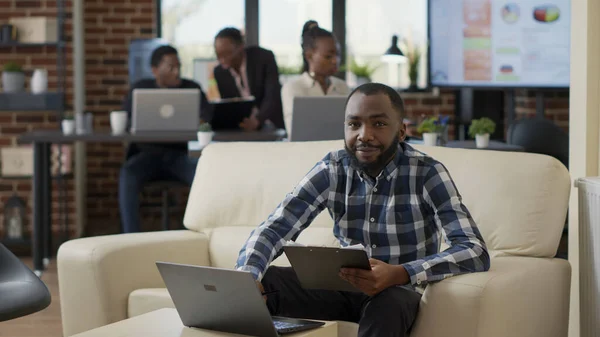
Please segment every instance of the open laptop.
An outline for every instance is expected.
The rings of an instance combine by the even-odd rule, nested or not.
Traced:
[[[293,107],[293,111],[290,141],[310,141],[333,140],[344,139],[344,130],[345,108],[346,96],[331,96],[309,97],[294,97]]]
[[[191,132],[196,131],[199,125],[200,103],[200,90],[196,89],[134,89],[132,96],[132,114],[131,133],[151,131],[153,132],[162,131],[187,131]]]
[[[273,337],[283,334],[307,330],[323,326],[323,322],[312,321],[271,316],[252,275],[248,272],[163,262],[156,262],[157,267],[164,281],[181,319],[183,324],[188,327],[199,328],[217,331],[256,336]]]

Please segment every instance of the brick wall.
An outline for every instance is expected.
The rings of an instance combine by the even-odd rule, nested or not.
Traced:
[[[120,108],[121,102],[128,89],[127,51],[130,40],[138,38],[149,38],[155,35],[155,0],[85,0],[86,106],[86,110],[94,113],[95,130],[109,130],[109,111]],[[87,145],[88,162],[87,211],[88,235],[119,232],[119,217],[117,197],[118,172],[124,158],[124,146],[120,144],[97,143]],[[26,130],[59,128],[54,112],[0,112],[0,146],[15,146],[17,136]],[[22,62],[29,76],[35,67],[43,67],[49,70],[50,79],[49,84],[50,90],[56,89],[55,48],[47,47],[26,48],[0,47],[0,64],[10,60]],[[407,108],[408,117],[417,120],[423,116],[442,114],[454,115],[454,97],[452,91],[443,91],[437,97],[421,93],[403,93]],[[32,15],[56,16],[56,2],[51,0],[0,0],[0,24],[12,17]],[[31,179],[10,180],[0,178],[0,228],[2,228],[2,211],[4,203],[14,193],[24,198],[31,210]],[[568,127],[568,98],[562,93],[547,93],[546,115],[562,127]],[[66,62],[69,67],[67,79],[67,105],[72,103],[72,44],[71,1],[67,1],[67,20],[65,32],[68,41]],[[518,92],[517,103],[517,112],[521,117],[535,113],[535,99],[529,91]],[[141,209],[145,230],[159,229],[160,210],[156,207]],[[182,219],[188,189],[183,189],[177,192],[178,207],[174,211],[174,219]],[[55,183],[53,198],[53,229],[56,233],[61,228],[58,219],[58,196]],[[72,226],[75,217],[73,198],[74,192],[72,179],[68,182],[69,218]],[[156,191],[148,191],[143,198],[144,203],[160,201],[160,194]]]
[[[48,91],[57,91],[56,47],[47,46],[43,47],[8,47],[0,46],[0,65],[10,61],[15,61],[23,66],[26,76],[25,89],[29,90],[29,81],[35,68],[44,68],[48,70]],[[24,132],[42,129],[55,129],[58,124],[55,111],[44,112],[22,111],[16,112],[0,111],[0,147],[12,147],[17,146],[17,136]],[[0,0],[0,23],[6,23],[10,17],[37,16],[56,16],[56,2],[41,0],[35,1],[13,0]],[[14,194],[25,200],[27,207],[27,224],[30,230],[32,219],[31,215],[32,203],[31,193],[32,189],[31,179],[12,179],[0,178],[0,226],[3,227],[4,222],[3,211],[5,202]],[[53,179],[52,210],[53,229],[56,231],[60,229],[60,223],[58,217],[58,188],[57,181]],[[65,196],[68,200],[67,211],[74,213],[74,194],[70,192]],[[66,61],[71,64],[71,45],[67,44],[68,55]],[[67,181],[68,190],[73,191],[73,181]],[[67,19],[67,25],[70,25],[70,19]],[[69,89],[67,95],[73,91]]]
[[[94,113],[95,129],[109,129],[109,112],[120,108],[129,87],[127,59],[130,40],[140,38],[151,38],[155,36],[155,0],[86,0],[85,8],[86,100],[86,110]],[[118,174],[125,155],[123,144],[91,143],[87,145],[88,161],[88,189],[87,209],[89,234],[119,232],[119,217],[117,193]],[[158,209],[151,212],[147,209],[142,209],[145,220],[153,220],[158,218]]]
[[[553,120],[555,124],[561,127],[565,132],[569,132],[569,95],[568,91],[545,91],[544,94],[545,118]],[[515,104],[516,116],[517,119],[526,118],[533,118],[536,114],[536,92],[531,90],[516,90]]]

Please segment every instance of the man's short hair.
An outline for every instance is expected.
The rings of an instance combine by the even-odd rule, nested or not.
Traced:
[[[348,102],[353,95],[357,92],[364,94],[365,96],[369,96],[379,94],[383,94],[387,96],[390,100],[393,107],[398,113],[401,121],[402,122],[405,115],[405,109],[404,105],[403,100],[398,92],[394,89],[388,86],[381,83],[371,82],[360,85],[354,89],[349,95],[346,101],[345,108],[347,107]]]
[[[165,45],[157,48],[152,52],[151,59],[151,66],[154,67],[158,67],[159,65],[162,61],[164,56],[167,55],[178,55],[178,54],[177,50],[173,47],[169,45]]]
[[[228,38],[232,40],[235,44],[239,45],[243,43],[243,37],[241,33],[241,31],[236,28],[232,27],[227,27],[218,32],[216,36],[215,35],[215,39],[220,38]]]

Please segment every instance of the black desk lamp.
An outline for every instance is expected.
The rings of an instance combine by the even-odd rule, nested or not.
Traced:
[[[396,63],[405,63],[407,60],[406,56],[401,51],[398,46],[398,36],[393,34],[392,39],[392,43],[390,47],[389,47],[382,57],[383,62]]]

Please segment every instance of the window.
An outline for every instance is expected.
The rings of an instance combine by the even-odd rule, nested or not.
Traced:
[[[332,9],[330,0],[259,0],[259,41],[261,46],[271,50],[275,55],[279,67],[301,69],[302,63],[301,34],[304,23],[309,20],[316,20],[319,24],[319,26],[330,31],[332,30]]]
[[[175,46],[178,50],[182,64],[182,77],[195,78],[194,63],[203,64],[203,59],[215,59],[213,44],[214,37],[221,29],[230,26],[237,28],[244,32],[245,16],[245,0],[161,0],[161,12],[162,38]]]
[[[409,40],[422,51],[420,62],[418,68],[418,87],[427,87],[427,0],[373,0],[369,1],[361,0],[346,0],[346,30],[347,60],[355,60],[357,64],[363,65],[367,64],[378,67],[372,76],[371,80],[403,88],[409,87],[410,82],[408,76],[408,63],[400,65],[399,78],[397,78],[398,69],[391,68],[399,65],[388,64],[381,61],[381,57],[391,45],[392,36],[397,35],[400,41],[398,46],[406,56],[407,50],[402,41]],[[356,78],[349,73],[347,77],[350,85],[355,84]]]

